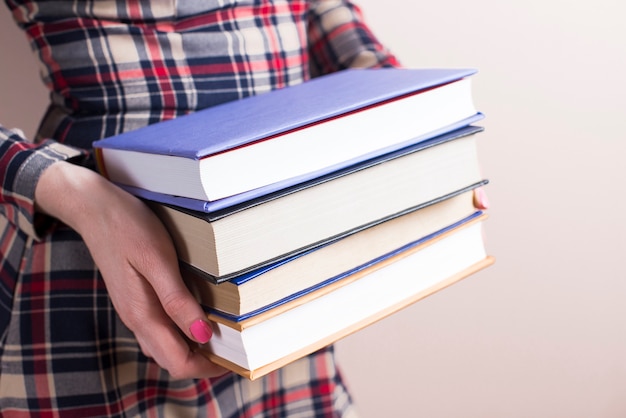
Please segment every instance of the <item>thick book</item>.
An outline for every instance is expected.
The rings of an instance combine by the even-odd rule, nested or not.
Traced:
[[[151,125],[95,142],[94,146],[101,173],[114,182],[156,192],[208,201],[212,201],[291,179],[299,183],[303,176],[328,168],[332,170],[403,147],[421,135],[450,129],[479,114],[473,103],[470,78],[476,71],[465,69],[386,69],[347,70],[319,77],[297,85],[219,105],[163,122]]]
[[[313,186],[298,190],[290,194],[233,212],[227,216],[212,220],[210,214],[148,201],[149,206],[154,210],[170,233],[182,263],[197,269],[216,282],[220,282],[330,241],[403,214],[486,182],[481,175],[477,152],[477,135],[464,135],[453,139],[413,148],[390,159]]]
[[[233,278],[221,284],[217,284],[209,280],[199,271],[186,268],[181,269],[185,282],[203,305],[218,314],[233,321],[241,321],[265,311],[269,310],[339,281],[345,277],[393,255],[398,249],[410,244],[420,237],[426,237],[477,214],[473,201],[473,190],[469,190],[420,209],[416,210],[322,245],[280,261]]]
[[[495,259],[487,255],[483,237],[482,224],[483,218],[477,218],[472,221],[429,239],[404,248],[395,255],[343,279],[336,283],[323,294],[314,294],[308,298],[294,301],[293,306],[282,306],[240,322],[229,321],[218,315],[208,314],[215,332],[210,342],[201,348],[211,360],[249,379],[255,379],[313,352],[412,304],[492,264]]]

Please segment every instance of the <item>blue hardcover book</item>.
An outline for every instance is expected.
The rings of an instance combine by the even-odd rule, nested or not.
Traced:
[[[332,167],[328,167],[288,181],[283,181],[214,201],[207,201],[160,193],[122,184],[118,185],[132,194],[144,199],[194,212],[208,221],[214,221],[246,209],[332,180],[424,149],[483,131],[484,127],[467,125],[483,118],[481,113],[462,121],[457,125],[446,128],[443,134],[437,135],[439,131],[413,139],[412,144],[389,153],[381,154],[375,153],[356,162],[348,162]]]
[[[213,201],[285,181],[292,183],[326,168],[353,164],[365,158],[394,151],[410,144],[415,138],[468,124],[479,114],[472,101],[470,78],[476,71],[469,69],[363,69],[343,71],[319,77],[298,85],[227,103],[94,142],[100,172],[114,182],[154,192],[206,201]]]

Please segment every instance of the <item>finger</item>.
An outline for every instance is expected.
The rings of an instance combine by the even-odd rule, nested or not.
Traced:
[[[190,342],[162,307],[154,287],[143,277],[137,275],[136,280],[129,281],[136,285],[132,292],[134,297],[130,303],[122,304],[123,308],[118,310],[122,318],[133,332],[143,352],[171,374],[174,378],[196,378],[215,377],[223,374],[228,371],[213,363],[206,357],[190,346]],[[192,297],[191,305],[196,306],[202,311]],[[196,343],[191,343],[195,347]]]
[[[212,335],[211,327],[206,319],[206,315],[199,303],[186,286],[180,274],[178,260],[174,247],[169,240],[150,241],[146,240],[146,246],[142,248],[143,256],[133,261],[135,273],[146,281],[156,295],[163,309],[167,315],[189,339],[202,344],[207,343]],[[162,227],[160,222],[151,226]],[[167,236],[164,227],[163,232]]]
[[[474,190],[473,199],[474,206],[478,209],[483,210],[487,210],[489,207],[489,201],[485,192],[484,188],[480,187],[479,187]]]
[[[158,285],[155,285],[154,290],[162,306],[164,311],[167,315],[189,339],[201,344],[207,343],[212,336],[212,329],[207,320],[206,315],[201,307],[190,291],[186,288],[182,279],[179,277],[168,280],[161,280]]]
[[[180,275],[178,268],[178,262],[175,260],[168,263],[164,263],[160,268],[151,271],[144,275],[145,279],[149,282],[161,305],[164,311],[167,315],[189,339],[201,344],[207,343],[212,336],[212,330],[206,318],[206,314],[196,299],[186,286]]]
[[[152,357],[157,364],[169,372],[172,377],[176,379],[199,378],[207,378],[219,376],[228,372],[228,370],[212,362],[205,356],[190,347],[188,341],[173,327],[164,313],[160,318],[156,318],[148,328],[150,332],[141,331],[135,334],[141,346],[145,346],[147,351],[152,352]]]
[[[141,340],[137,340],[139,344],[141,350],[144,356],[148,358],[153,358],[153,357],[150,351],[146,346]]]

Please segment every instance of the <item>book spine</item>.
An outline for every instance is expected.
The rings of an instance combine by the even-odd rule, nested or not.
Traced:
[[[110,178],[106,169],[106,168],[104,160],[103,150],[97,147],[93,149],[95,162],[96,163],[96,167],[99,173],[104,177],[110,180]]]

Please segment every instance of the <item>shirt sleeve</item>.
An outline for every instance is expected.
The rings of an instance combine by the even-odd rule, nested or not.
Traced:
[[[381,44],[364,22],[363,15],[359,7],[347,0],[312,0],[310,4],[308,19],[308,42],[311,72],[312,76],[323,74],[350,68],[396,67],[400,65],[397,59],[386,47]]]
[[[13,224],[28,235],[36,239],[39,237],[38,232],[44,229],[43,224],[49,224],[47,217],[35,216],[34,195],[38,179],[46,168],[58,161],[74,159],[84,157],[85,153],[57,142],[51,141],[45,141],[36,144],[26,140],[20,131],[6,129],[0,124],[0,212]]]

